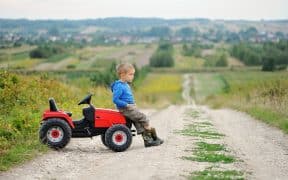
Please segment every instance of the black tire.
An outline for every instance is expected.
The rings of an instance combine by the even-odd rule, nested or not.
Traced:
[[[65,120],[56,118],[52,118],[44,121],[39,131],[39,136],[40,140],[43,144],[47,144],[50,148],[56,149],[60,149],[65,147],[69,142],[71,138],[72,133],[71,128]]]
[[[105,145],[107,148],[108,146],[105,140],[105,134],[101,134],[101,140],[104,146]]]
[[[111,127],[106,131],[105,136],[105,141],[108,147],[112,150],[116,152],[120,152],[124,151],[128,148],[129,148],[132,142],[132,135],[130,129],[129,129],[124,125],[122,125],[118,124],[120,125],[115,125]]]

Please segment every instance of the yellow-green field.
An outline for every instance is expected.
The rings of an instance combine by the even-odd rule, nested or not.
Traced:
[[[149,74],[148,76],[138,88],[137,87],[136,94],[136,103],[140,106],[150,108],[162,108],[167,106],[171,104],[178,104],[182,102],[181,91],[182,93],[182,76],[178,74]]]

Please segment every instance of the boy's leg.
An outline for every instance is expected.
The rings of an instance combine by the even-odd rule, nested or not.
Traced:
[[[163,143],[163,140],[155,138],[155,141],[153,137],[157,137],[156,131],[155,128],[151,128],[149,125],[149,121],[146,115],[138,110],[137,108],[132,108],[130,109],[124,109],[120,111],[124,116],[129,118],[130,120],[134,122],[135,127],[137,131],[137,134],[142,134],[142,135],[144,142],[145,147],[156,146],[157,146]]]
[[[151,135],[154,141],[156,141],[160,143],[161,144],[165,143],[163,142],[165,141],[161,139],[157,136],[156,129],[153,127],[151,127]]]
[[[137,108],[134,108],[130,109],[121,109],[120,111],[123,115],[131,120],[134,124],[137,131],[137,134],[142,134],[145,130],[145,128],[149,127],[149,121],[146,115],[138,110]]]

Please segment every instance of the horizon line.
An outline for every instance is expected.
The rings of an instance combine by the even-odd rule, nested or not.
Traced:
[[[106,19],[120,18],[135,19],[152,19],[171,20],[201,20],[199,19],[214,21],[287,21],[288,19],[288,18],[275,18],[271,19],[267,18],[268,19],[263,18],[257,19],[244,19],[238,18],[240,19],[219,18],[215,18],[197,17],[183,17],[185,18],[178,17],[174,18],[156,17],[141,17],[123,16],[108,16],[106,17],[85,18],[37,18],[17,17],[8,17],[10,18],[4,17],[0,17],[0,20],[19,20],[38,21],[61,21],[65,20],[72,21],[93,20]]]

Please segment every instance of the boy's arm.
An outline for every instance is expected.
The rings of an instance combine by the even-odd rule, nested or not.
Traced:
[[[113,102],[119,107],[127,107],[127,103],[124,101],[120,100],[120,96],[122,95],[123,91],[124,90],[120,87],[116,87],[114,88],[113,89]]]

